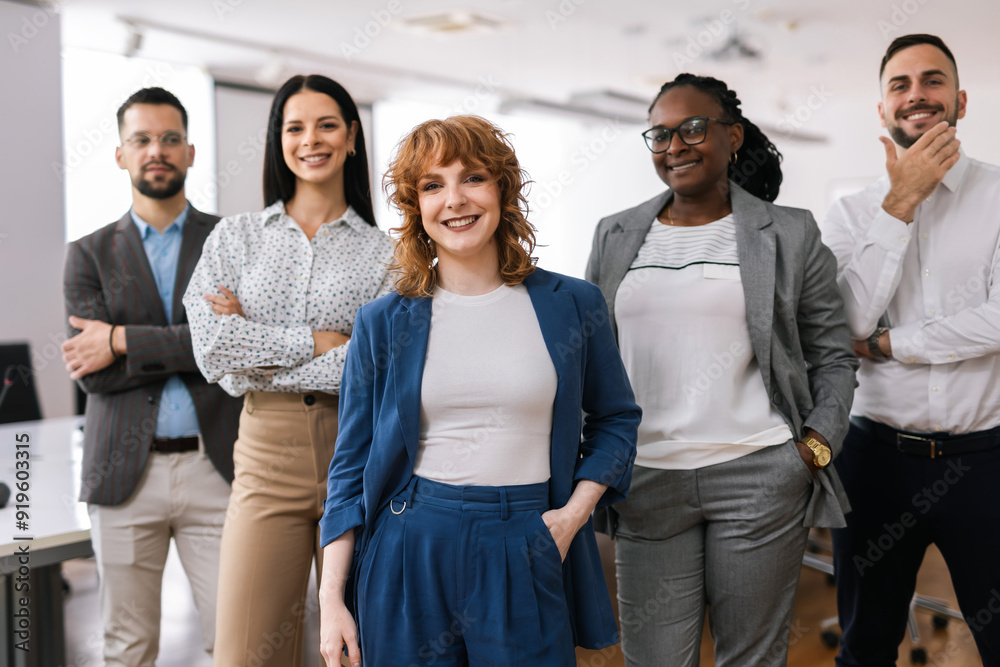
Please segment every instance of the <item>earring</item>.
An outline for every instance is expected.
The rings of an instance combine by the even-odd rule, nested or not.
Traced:
[[[353,149],[352,149],[348,151],[347,154],[349,157],[353,157],[356,155],[356,151]]]
[[[734,151],[731,155],[730,162],[733,166],[737,163],[738,157],[736,152]]]

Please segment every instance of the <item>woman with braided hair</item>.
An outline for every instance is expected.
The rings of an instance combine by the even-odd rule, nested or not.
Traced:
[[[846,433],[857,365],[836,280],[836,264],[809,211],[773,205],[782,179],[779,152],[761,131],[743,116],[737,95],[718,79],[683,74],[664,85],[649,110],[650,129],[643,133],[657,172],[669,189],[650,201],[599,222],[586,275],[603,289],[622,355],[643,414],[632,483],[627,499],[598,514],[598,524],[615,538],[622,645],[627,665],[698,665],[705,605],[715,645],[716,666],[785,665],[796,588],[809,526],[843,526],[847,500],[830,462]]]

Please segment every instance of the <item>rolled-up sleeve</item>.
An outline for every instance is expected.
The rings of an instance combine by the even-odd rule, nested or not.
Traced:
[[[363,525],[365,519],[363,505],[364,473],[370,455],[373,437],[375,368],[371,345],[365,324],[365,310],[364,306],[358,311],[351,343],[347,351],[340,400],[340,420],[335,452],[329,468],[327,496],[324,506],[324,513],[320,521],[321,546],[325,546],[347,531]]]
[[[634,395],[617,347],[609,319],[608,309],[600,290],[595,286],[587,284],[582,302],[582,316],[585,333],[589,332],[585,349],[583,380],[583,397],[584,423],[580,450],[581,456],[575,467],[574,480],[586,479],[609,486],[598,505],[608,505],[625,499],[631,480],[633,463],[636,453],[637,432],[641,417],[641,408],[635,403]]]

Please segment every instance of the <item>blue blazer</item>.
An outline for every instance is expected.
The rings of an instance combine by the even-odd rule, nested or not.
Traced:
[[[348,530],[357,528],[356,568],[378,513],[412,478],[418,447],[421,384],[432,311],[432,298],[413,298],[390,294],[363,306],[357,314],[342,381],[339,434],[329,473],[328,495],[320,524],[323,547]],[[578,479],[589,479],[609,486],[599,504],[608,505],[624,498],[630,484],[640,413],[619,355],[604,298],[597,287],[586,282],[537,269],[524,281],[558,377],[552,426],[550,498],[552,508],[565,506]],[[591,520],[587,521],[572,543],[563,565],[566,597],[573,621],[576,645],[599,649],[619,641]],[[355,590],[345,593],[349,604],[354,600]]]

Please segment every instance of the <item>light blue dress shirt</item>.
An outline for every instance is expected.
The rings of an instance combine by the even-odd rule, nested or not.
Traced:
[[[172,321],[172,311],[176,278],[183,232],[190,208],[189,206],[161,233],[144,221],[132,209],[131,216],[139,232],[168,321]],[[177,438],[198,435],[200,430],[192,397],[184,383],[178,376],[174,375],[168,379],[160,399],[155,436],[159,438]]]

